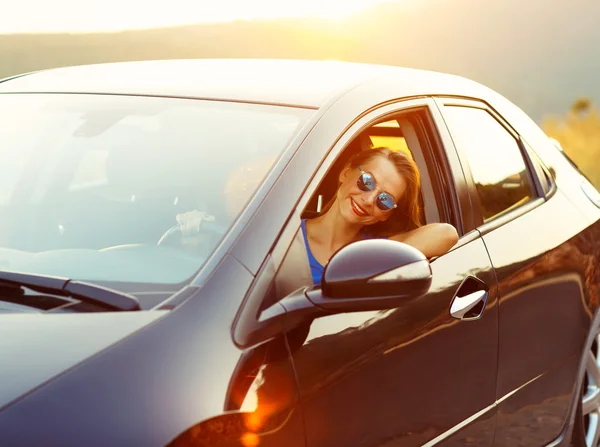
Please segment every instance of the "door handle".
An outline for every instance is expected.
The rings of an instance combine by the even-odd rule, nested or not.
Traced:
[[[450,313],[453,318],[464,320],[472,320],[480,318],[483,312],[487,299],[488,292],[485,290],[479,290],[460,297],[462,296],[455,296],[451,306]],[[480,305],[480,309],[475,309],[479,305]],[[472,309],[474,312],[469,313]]]

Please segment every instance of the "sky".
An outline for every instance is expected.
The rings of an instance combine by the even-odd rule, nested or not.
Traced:
[[[163,1],[139,0],[0,0],[0,33],[41,32],[89,32],[147,28],[206,22],[219,22],[284,17],[303,17],[307,16],[340,19],[373,5],[391,0],[199,0],[169,0]]]

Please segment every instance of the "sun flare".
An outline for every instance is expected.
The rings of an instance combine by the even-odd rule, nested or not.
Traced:
[[[340,20],[380,3],[395,1],[405,2],[408,0],[309,0],[297,1],[265,0],[222,0],[218,2],[210,2],[206,0],[170,0],[168,9],[161,2],[148,2],[144,0],[88,0],[84,2],[77,0],[55,0],[51,2],[44,0],[21,0],[0,15],[0,33],[23,32],[62,32],[67,31],[80,32],[111,31],[202,23],[223,22],[247,20],[310,17]],[[32,10],[37,11],[35,15],[30,14]]]

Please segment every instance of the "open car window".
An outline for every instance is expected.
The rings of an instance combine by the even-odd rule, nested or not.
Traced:
[[[434,190],[432,176],[432,167],[433,163],[431,155],[425,153],[431,149],[425,145],[426,139],[421,135],[423,128],[418,126],[420,118],[418,113],[405,112],[391,117],[384,118],[355,135],[352,138],[331,165],[301,213],[301,218],[306,219],[314,218],[322,213],[324,206],[332,200],[337,190],[340,172],[354,155],[363,151],[368,151],[378,147],[387,147],[395,151],[404,151],[416,162],[420,172],[422,185],[420,197],[422,212],[421,220],[423,224],[441,221],[437,194]],[[276,291],[270,300],[279,299],[300,287],[313,285],[307,252],[302,229],[298,229],[288,249],[276,278]]]
[[[324,206],[331,201],[337,189],[339,174],[352,157],[362,151],[380,147],[386,147],[394,151],[401,151],[409,155],[415,162],[419,169],[422,184],[420,198],[422,211],[421,222],[426,223],[439,222],[441,220],[435,193],[432,184],[433,180],[431,172],[432,164],[425,155],[423,146],[425,139],[418,134],[423,130],[418,128],[417,122],[420,118],[417,114],[409,113],[404,113],[392,118],[385,118],[364,130],[353,138],[334,162],[302,213],[303,218],[310,218],[318,216],[322,211]]]

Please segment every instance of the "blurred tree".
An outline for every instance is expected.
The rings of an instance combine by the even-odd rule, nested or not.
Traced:
[[[589,98],[582,97],[575,100],[566,116],[562,117],[551,117],[546,119],[542,126],[547,134],[558,141],[569,156],[579,167],[596,187],[600,190],[600,113]]]
[[[585,97],[581,97],[576,99],[571,106],[571,112],[578,116],[587,115],[592,109],[592,102],[589,98]]]

